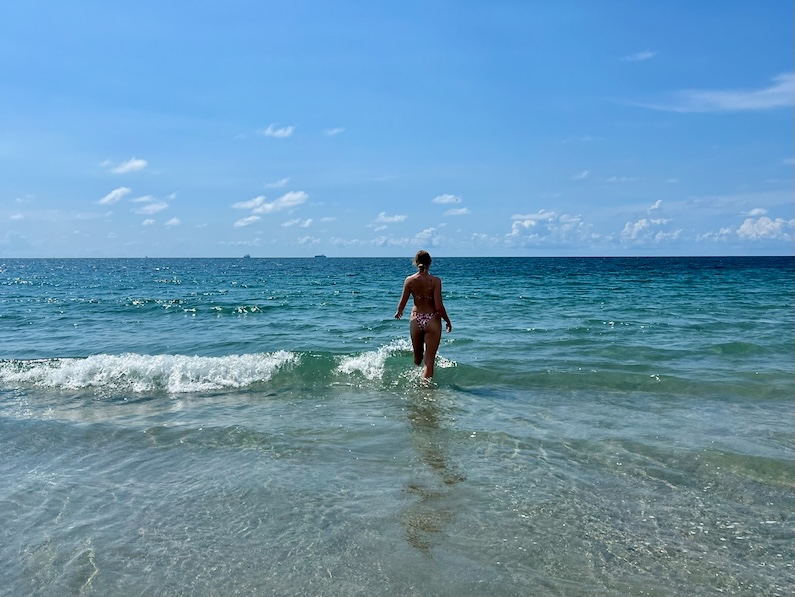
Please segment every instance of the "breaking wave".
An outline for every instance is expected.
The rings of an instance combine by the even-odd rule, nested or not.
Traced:
[[[88,389],[122,391],[137,393],[160,391],[171,393],[183,393],[242,388],[250,385],[269,381],[277,370],[299,361],[299,355],[289,352],[278,352],[211,357],[172,355],[151,355],[130,353],[118,355],[99,354],[83,358],[59,358],[36,360],[9,360],[0,362],[0,387],[32,386],[42,388],[73,390]]]
[[[405,339],[399,339],[371,351],[339,355],[324,353],[282,351],[222,356],[155,355],[128,353],[118,355],[102,354],[78,358],[58,358],[27,360],[10,359],[0,361],[0,389],[33,388],[59,390],[92,390],[100,393],[117,392],[141,393],[164,392],[171,394],[233,390],[271,383],[277,379],[284,379],[285,383],[313,384],[371,382],[385,381],[410,369],[411,344]],[[453,367],[455,363],[439,356],[437,368]]]

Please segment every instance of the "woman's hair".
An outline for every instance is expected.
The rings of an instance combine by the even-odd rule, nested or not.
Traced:
[[[429,253],[425,250],[421,250],[417,252],[414,258],[414,264],[418,267],[422,269],[428,269],[432,263],[432,259]]]

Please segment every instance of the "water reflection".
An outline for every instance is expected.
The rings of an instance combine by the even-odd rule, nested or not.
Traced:
[[[443,427],[444,411],[433,389],[408,397],[408,418],[411,425],[411,444],[421,460],[434,474],[430,476],[419,474],[406,484],[406,492],[415,498],[400,516],[400,522],[404,526],[406,539],[413,548],[428,552],[443,540],[445,530],[455,518],[455,501],[452,497],[456,485],[465,480],[466,476],[451,463],[447,453],[451,431]]]

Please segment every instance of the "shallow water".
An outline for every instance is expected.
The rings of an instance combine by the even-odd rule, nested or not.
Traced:
[[[433,384],[423,383],[411,363],[406,322],[392,319],[409,260],[9,260],[0,264],[0,556],[0,594],[227,595],[787,595],[794,585],[794,300],[793,259],[439,259],[434,263],[455,330],[444,337]]]

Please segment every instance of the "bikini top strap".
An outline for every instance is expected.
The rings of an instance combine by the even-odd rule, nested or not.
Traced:
[[[413,284],[410,284],[410,289],[415,298],[420,299],[432,300],[434,298],[433,293],[434,287],[433,278],[430,283],[429,295],[423,295],[419,294],[412,288]]]

